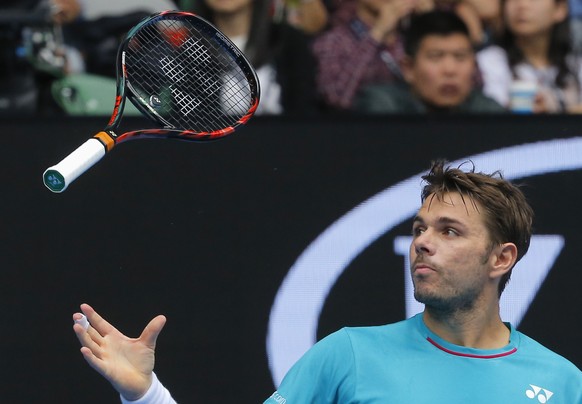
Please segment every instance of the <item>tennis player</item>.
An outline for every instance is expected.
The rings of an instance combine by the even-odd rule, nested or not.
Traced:
[[[422,205],[413,221],[413,237],[410,249],[411,272],[416,299],[425,304],[424,312],[398,323],[372,327],[343,328],[318,342],[292,367],[276,391],[264,402],[270,404],[339,403],[489,404],[550,403],[582,404],[582,372],[572,363],[518,331],[499,317],[499,300],[514,266],[527,252],[531,237],[533,212],[520,189],[504,179],[500,173],[487,174],[450,167],[440,160],[423,176]],[[140,404],[169,404],[175,402],[153,373],[155,342],[166,321],[164,315],[153,318],[138,339],[127,338],[101,317],[89,306],[84,304],[80,308],[91,324],[80,324],[84,314],[74,313],[74,330],[82,345],[81,351],[88,363],[107,379],[121,395],[122,402]]]

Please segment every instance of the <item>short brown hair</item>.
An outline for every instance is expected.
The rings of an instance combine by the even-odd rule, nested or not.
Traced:
[[[492,245],[497,245],[507,242],[515,243],[517,250],[517,258],[516,263],[525,255],[529,247],[532,231],[533,211],[519,187],[504,179],[501,171],[496,171],[490,174],[475,171],[475,167],[472,162],[467,162],[473,167],[468,171],[464,171],[460,168],[451,168],[445,160],[439,160],[432,163],[430,171],[421,178],[427,183],[423,188],[421,198],[423,204],[431,194],[441,200],[444,194],[451,192],[459,193],[463,197],[463,201],[466,205],[465,195],[474,205],[476,200],[485,212],[485,224],[489,231]],[[501,278],[499,286],[499,296],[502,293],[511,275],[512,268]]]

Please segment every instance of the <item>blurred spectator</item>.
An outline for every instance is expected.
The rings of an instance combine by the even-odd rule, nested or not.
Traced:
[[[406,55],[402,62],[402,68],[406,83],[398,82],[368,86],[359,93],[355,103],[355,109],[367,113],[497,113],[506,111],[503,107],[474,88],[474,76],[476,68],[475,55],[467,26],[456,13],[447,11],[433,11],[412,17],[409,28],[404,32],[404,44]]]
[[[50,94],[50,83],[57,77],[73,72],[83,71],[84,64],[79,52],[63,40],[63,25],[69,24],[78,18],[82,7],[77,0],[5,0],[0,6],[0,46],[1,50],[0,69],[0,114],[17,114],[52,113],[56,107]]]
[[[0,49],[1,53],[0,68],[0,113],[47,114],[61,113],[63,104],[54,93],[55,84],[74,76],[76,85],[83,86],[86,73],[108,76],[112,79],[99,82],[111,84],[102,89],[112,100],[115,90],[115,69],[117,49],[126,32],[144,17],[156,11],[177,8],[171,0],[152,0],[145,2],[134,0],[115,1],[111,0],[4,0],[0,6]],[[75,89],[67,87],[67,94],[73,94]],[[87,89],[83,88],[84,93],[93,91],[94,86]]]
[[[317,81],[317,88],[325,106],[332,109],[343,110],[351,109],[355,96],[359,89],[369,84],[402,80],[402,76],[399,65],[404,53],[398,28],[412,12],[432,9],[433,5],[432,1],[400,0],[350,0],[341,8],[337,10],[332,27],[314,40],[313,50],[318,62]]]
[[[125,0],[121,2],[117,0],[102,0],[96,1],[82,0],[82,12],[81,17],[67,26],[65,32],[65,40],[83,52],[87,73],[115,78],[116,72],[115,66],[118,47],[128,31],[142,19],[153,13],[177,8],[176,3],[169,0],[150,0],[146,2],[139,0]]]
[[[527,82],[534,84],[538,90],[535,96],[533,112],[541,113],[580,112],[582,71],[579,57],[573,54],[569,29],[567,0],[504,0],[501,5],[506,28],[498,46],[491,46],[478,53],[478,60],[484,83],[484,92],[505,106],[510,106],[510,90],[513,84]]]
[[[490,43],[496,34],[500,32],[501,25],[500,10],[500,0],[415,0],[417,11],[428,11],[433,8],[446,11],[454,11],[463,19],[469,30],[471,39],[474,44],[478,48]],[[356,5],[356,0],[338,0],[331,3],[331,7],[330,11],[332,24],[340,23],[349,20],[353,13]]]
[[[82,51],[85,67],[85,71],[81,74],[69,74],[53,82],[51,86],[51,91],[55,101],[64,112],[69,115],[109,115],[114,107],[114,97],[116,89],[116,66],[118,49],[128,30],[148,15],[165,10],[177,8],[176,4],[168,0],[150,0],[146,2],[139,0],[125,0],[121,2],[114,0],[101,0],[97,1],[79,0],[83,2],[81,16],[65,27],[64,33],[66,42],[73,45]],[[124,112],[125,116],[141,114],[131,103],[126,103]]]
[[[275,23],[270,17],[271,0],[233,0],[226,2],[219,0],[200,0],[190,6],[192,11],[212,22],[241,49],[257,70],[261,89],[261,101],[256,114],[311,114],[317,111],[317,104],[314,81],[315,71],[315,63],[309,47],[309,39],[305,34],[285,22]]]

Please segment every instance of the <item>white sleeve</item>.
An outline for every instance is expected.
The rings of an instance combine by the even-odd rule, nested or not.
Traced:
[[[148,390],[143,397],[137,400],[131,401],[127,400],[121,395],[121,404],[177,404],[175,400],[171,396],[169,392],[160,382],[154,372],[152,382],[152,383]]]
[[[492,98],[503,106],[508,106],[509,102],[509,92],[512,81],[512,75],[507,58],[504,50],[497,46],[490,46],[477,53],[477,63],[483,79],[483,90],[484,94]]]

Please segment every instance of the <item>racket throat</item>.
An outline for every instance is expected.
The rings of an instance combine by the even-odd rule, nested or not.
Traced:
[[[101,131],[93,136],[93,138],[97,139],[104,147],[106,151],[107,152],[111,151],[115,145],[117,136],[113,131]]]

